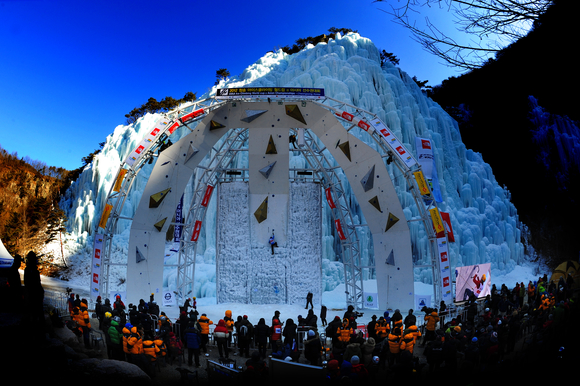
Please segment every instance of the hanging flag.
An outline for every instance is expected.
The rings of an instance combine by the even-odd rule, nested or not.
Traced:
[[[202,223],[200,220],[196,220],[194,227],[193,233],[192,234],[191,241],[197,242],[199,237]]]
[[[94,239],[94,244],[92,262],[92,272],[91,293],[90,295],[92,299],[96,299],[100,294],[100,285],[101,263],[101,256],[103,245],[103,234],[95,234]]]
[[[434,228],[436,233],[443,232],[445,229],[442,222],[440,214],[437,208],[433,208],[429,210],[432,220]]]
[[[331,189],[330,187],[325,189],[326,197],[328,203],[330,208],[335,210],[336,206],[333,200],[332,195]]]
[[[99,227],[105,229],[108,218],[112,209],[112,205],[108,204],[106,204],[102,214],[101,217],[99,224]]]
[[[449,242],[455,242],[454,237],[453,231],[451,225],[450,217],[449,213],[440,211],[439,213],[440,213],[445,229],[447,232],[447,237]],[[445,233],[443,232],[438,232],[437,235],[438,238],[444,237]]]
[[[345,240],[346,238],[342,228],[341,223],[339,219],[336,219],[335,222],[335,227],[338,233],[339,237],[341,240]]]
[[[423,174],[421,170],[418,171],[413,173],[419,189],[421,195],[429,195],[430,193],[429,188]]]

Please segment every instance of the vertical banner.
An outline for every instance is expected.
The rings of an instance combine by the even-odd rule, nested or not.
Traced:
[[[119,192],[121,188],[122,184],[123,181],[127,171],[127,169],[121,169],[118,174],[117,179],[114,185],[113,191],[115,192]]]
[[[338,233],[339,237],[341,240],[345,240],[346,238],[343,231],[340,220],[338,219],[336,219],[335,222],[335,227]]]
[[[429,188],[423,174],[421,170],[420,171],[414,172],[415,179],[417,183],[421,195],[429,195],[430,193]]]
[[[92,262],[91,287],[90,291],[90,295],[92,299],[96,299],[100,294],[100,288],[101,262],[101,256],[103,245],[103,235],[99,234],[95,234],[94,239],[94,244]]]
[[[200,220],[196,220],[192,234],[191,241],[197,242],[199,237],[202,223]]]
[[[424,138],[416,137],[415,141],[418,160],[425,177],[430,183],[434,198],[438,202],[442,202],[442,198],[438,180],[434,154],[431,140]]]
[[[440,214],[437,208],[433,208],[429,210],[432,220],[434,228],[436,233],[444,232],[445,230]]]
[[[441,279],[442,293],[442,298],[441,300],[448,304],[453,300],[453,297],[451,289],[451,277],[450,264],[448,252],[447,239],[444,237],[437,239],[438,250],[439,254],[439,266]]]
[[[212,193],[214,189],[214,186],[210,185],[207,185],[207,186],[203,199],[200,206],[207,207],[211,198]]]
[[[439,211],[441,212],[439,212],[443,221],[443,224],[447,233],[447,237],[449,242],[455,242],[454,237],[453,231],[451,226],[451,222],[449,213]],[[444,237],[445,233],[443,232],[438,232],[437,234],[437,238]]]
[[[99,223],[99,227],[105,229],[106,225],[107,222],[110,215],[110,213],[112,209],[112,205],[108,204],[106,204],[101,216],[100,222]]]
[[[181,224],[182,222],[182,217],[183,197],[183,193],[176,209],[175,220],[176,224]],[[179,243],[181,239],[182,225],[175,225],[174,228],[174,243]]]
[[[331,188],[329,187],[330,188],[326,188],[325,191],[326,198],[330,208],[333,209],[337,208],[333,200],[332,195]]]

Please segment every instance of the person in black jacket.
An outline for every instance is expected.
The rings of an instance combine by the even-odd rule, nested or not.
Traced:
[[[286,320],[285,326],[282,334],[284,338],[283,341],[284,345],[288,344],[292,344],[293,342],[297,340],[297,326],[294,322],[293,319],[290,318]]]
[[[258,323],[255,327],[254,332],[255,342],[258,348],[258,352],[261,358],[266,358],[267,349],[268,345],[268,340],[270,336],[270,326],[265,324],[265,319],[261,318]]]

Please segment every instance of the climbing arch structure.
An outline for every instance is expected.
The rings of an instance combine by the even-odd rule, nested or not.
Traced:
[[[140,168],[153,157],[157,157],[132,221],[128,248],[126,290],[127,301],[136,303],[144,294],[158,292],[163,286],[163,264],[167,232],[183,193],[192,176],[197,173],[198,180],[184,227],[177,270],[177,297],[184,299],[191,296],[195,272],[195,248],[213,190],[242,144],[248,142],[248,201],[252,236],[267,241],[274,226],[282,231],[275,236],[283,239],[288,218],[289,192],[289,142],[293,137],[322,185],[324,196],[333,213],[336,232],[341,241],[345,274],[346,302],[362,310],[364,304],[360,261],[357,257],[358,241],[355,228],[344,202],[344,189],[337,181],[336,174],[323,154],[329,153],[342,170],[359,204],[371,234],[375,257],[374,266],[377,283],[379,309],[414,308],[414,283],[411,238],[409,226],[387,167],[392,163],[400,176],[405,178],[416,203],[429,238],[436,301],[441,298],[441,268],[435,232],[441,224],[435,201],[417,163],[411,154],[376,116],[356,107],[324,96],[324,90],[285,89],[286,93],[278,93],[279,89],[220,89],[214,98],[190,103],[163,116],[150,133],[121,166],[116,183],[111,190],[97,230],[95,249],[102,259],[99,283],[94,283],[93,290],[107,293],[110,239],[131,185]],[[187,126],[190,132],[156,155],[155,151],[179,126]],[[353,134],[352,130],[364,130],[375,146],[371,146]]]

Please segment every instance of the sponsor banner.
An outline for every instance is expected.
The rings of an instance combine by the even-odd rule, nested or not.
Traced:
[[[127,169],[121,169],[117,177],[116,181],[114,185],[113,191],[115,192],[119,192],[121,188],[122,184],[123,181],[127,171]]]
[[[442,198],[438,180],[435,159],[431,140],[424,138],[416,137],[416,148],[418,161],[424,174],[430,185],[434,197],[437,202],[442,202]]]
[[[444,232],[445,229],[442,221],[441,216],[437,208],[433,208],[429,210],[432,220],[434,228],[436,233]]]
[[[131,152],[125,161],[126,164],[133,166],[136,161],[150,148],[151,144],[155,141],[157,137],[164,133],[165,129],[169,126],[170,122],[167,118],[161,117],[156,123],[154,127],[150,131],[143,139],[139,145]]]
[[[227,99],[250,98],[258,98],[262,97],[275,98],[293,98],[322,99],[325,97],[323,88],[305,88],[283,87],[248,87],[246,88],[236,88],[218,89],[216,93],[216,99]]]
[[[455,242],[453,232],[451,225],[450,217],[449,213],[440,211],[440,214],[443,221],[443,224],[447,233],[447,237],[449,242]],[[438,238],[446,236],[444,232],[440,232],[436,234]]]
[[[346,238],[342,228],[341,223],[339,219],[336,219],[335,222],[335,227],[338,233],[340,239],[342,240],[346,240]]]
[[[199,237],[202,223],[200,220],[196,220],[192,234],[191,241],[196,242],[197,242]]]
[[[112,209],[112,205],[110,204],[106,204],[101,216],[100,222],[99,223],[99,227],[105,229],[106,225],[107,222],[110,215],[110,213]]]
[[[162,292],[163,299],[162,303],[164,307],[168,307],[177,306],[177,298],[174,293],[167,288],[163,288],[163,294]]]
[[[187,122],[204,114],[205,114],[205,112],[203,108],[200,108],[200,109],[193,111],[184,115],[180,117],[181,122],[185,124]],[[176,129],[172,127],[169,129],[173,129],[173,131]]]
[[[104,243],[103,242],[103,234],[95,234],[94,239],[94,244],[92,260],[91,298],[95,300],[98,295],[99,297],[100,288],[101,262],[101,256]]]
[[[422,172],[423,171],[418,171],[413,173],[419,189],[421,195],[429,195],[430,193],[429,188]]]
[[[434,157],[432,149],[432,145],[430,140],[425,138],[416,137],[416,145],[418,162],[421,166],[424,176],[428,179],[432,179],[432,174],[434,162]]]
[[[446,303],[450,303],[453,299],[453,295],[451,289],[451,275],[448,246],[446,237],[442,237],[437,239],[438,250],[439,256],[439,266],[441,278],[442,294],[442,300]]]
[[[378,309],[378,293],[371,293],[365,292],[363,293],[364,299],[364,305],[363,303],[364,308],[369,309]]]
[[[415,298],[415,310],[420,310],[424,307],[432,307],[432,295],[417,295],[416,293]]]
[[[203,199],[201,203],[201,206],[206,207],[208,206],[210,199],[214,189],[214,186],[210,185],[207,185],[207,186]]]
[[[332,195],[331,189],[330,187],[325,189],[326,198],[330,208],[335,210],[336,206],[333,200]]]
[[[371,126],[382,136],[387,144],[391,149],[396,156],[409,168],[410,168],[416,164],[414,157],[408,152],[402,144],[387,127],[383,122],[376,118],[370,122]]]
[[[182,217],[183,197],[183,193],[176,209],[175,219],[175,223],[177,224],[181,224],[182,222]],[[179,243],[181,239],[182,225],[175,225],[174,228],[174,241],[175,243]]]

